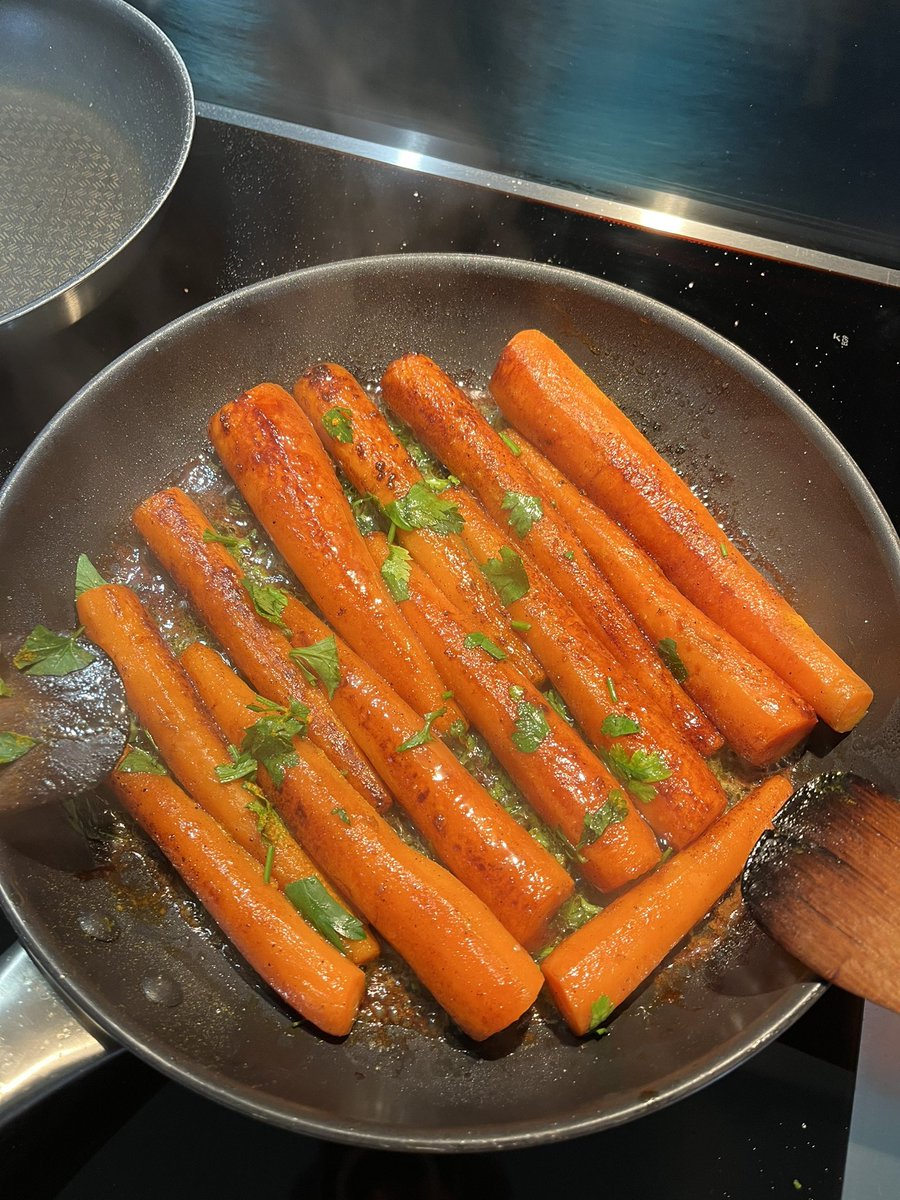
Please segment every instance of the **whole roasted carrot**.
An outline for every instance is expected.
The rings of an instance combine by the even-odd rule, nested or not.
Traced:
[[[336,364],[320,364],[307,371],[295,384],[294,396],[313,425],[328,453],[334,458],[358,493],[373,496],[383,507],[395,502],[408,505],[408,496],[428,493],[423,475],[372,400],[349,372]],[[451,602],[509,654],[518,668],[537,684],[543,683],[543,671],[520,638],[515,634],[494,592],[481,575],[462,537],[457,533],[439,534],[425,527],[408,529],[396,528],[396,541],[435,581]]]
[[[757,840],[791,793],[791,783],[783,776],[774,776],[734,806],[692,845],[661,865],[658,870],[612,901],[599,915],[564,940],[541,964],[552,995],[571,1029],[578,1034],[588,1033],[598,1010],[606,1014],[624,1001],[660,963],[667,953],[698,923],[738,875]]]
[[[401,748],[422,734],[423,722],[396,693],[349,648],[340,643],[341,680],[332,700],[398,798],[398,802],[446,866],[479,897],[518,941],[529,947],[544,941],[548,921],[573,890],[574,883],[553,857],[504,811],[466,771],[440,739],[430,739],[408,751]],[[215,695],[217,687],[227,690],[231,674],[218,654],[196,642],[182,655],[182,662],[202,694]],[[294,601],[285,615],[298,645],[311,645],[321,641],[321,622],[303,606]]]
[[[862,718],[872,700],[872,690],[817,634],[741,554],[690,489],[612,401],[548,338],[534,329],[517,334],[503,350],[491,381],[491,391],[510,422],[527,434],[567,476],[634,536],[684,595],[785,680],[834,729],[846,732]]]
[[[168,776],[113,771],[108,780],[122,804],[157,845],[245,959],[287,1004],[323,1031],[334,1036],[345,1036],[350,1030],[365,987],[365,975],[300,918],[299,914],[279,891],[264,882],[257,863],[219,825]]]
[[[471,631],[425,573],[412,564],[409,579],[409,618],[473,724],[481,731],[495,755],[535,810],[574,847],[586,878],[601,890],[612,890],[647,872],[660,858],[660,850],[649,827],[633,807],[623,789],[578,736],[529,681],[505,660],[498,660],[480,641],[472,642]],[[387,544],[381,534],[367,539],[377,562],[387,557]]]
[[[154,553],[240,671],[262,695],[283,705],[298,699],[309,708],[308,736],[379,810],[390,807],[390,799],[374,771],[322,695],[306,681],[299,664],[289,658],[291,647],[282,629],[272,623],[285,596],[276,589],[262,588],[275,603],[262,608],[271,615],[266,620],[254,606],[252,586],[240,565],[220,543],[208,539],[216,534],[202,510],[179,488],[170,488],[151,496],[136,509],[132,520]]]
[[[519,434],[515,434],[521,461],[557,504],[558,510],[602,570],[647,635],[656,645],[670,641],[687,674],[682,684],[738,753],[756,766],[765,766],[780,759],[811,731],[817,720],[814,710],[776,674],[684,597],[623,529],[573,485],[548,460]]]
[[[291,829],[295,830],[360,911],[382,932],[460,1027],[473,1038],[481,1040],[508,1026],[525,1012],[540,991],[541,975],[532,960],[482,903],[450,873],[405,843],[335,770],[318,749],[300,737],[293,742],[298,764],[286,771],[281,789],[268,792]],[[210,683],[198,676],[196,681],[217,719],[231,738],[238,739],[246,722],[249,689],[231,672]]]
[[[78,615],[87,635],[109,656],[123,681],[128,704],[155,743],[169,768],[193,798],[260,864],[271,861],[271,876],[281,888],[299,878],[320,873],[300,845],[291,837],[276,814],[266,818],[261,829],[259,818],[251,808],[252,798],[239,782],[219,782],[215,768],[231,763],[228,748],[180,664],[167,647],[136,594],[125,586],[108,585],[83,592],[77,602]],[[358,962],[370,961],[378,952],[378,945],[368,934],[366,938],[346,945],[348,955]]]
[[[727,797],[706,763],[678,732],[665,723],[633,681],[594,638],[566,600],[543,576],[523,549],[521,555],[511,549],[504,534],[472,497],[460,495],[457,501],[466,521],[466,537],[478,561],[509,600],[509,612],[522,624],[524,635],[590,742],[605,753],[641,797],[640,811],[656,833],[677,849],[687,845],[723,811]]]
[[[380,574],[373,567],[333,469],[308,419],[286,391],[272,384],[261,384],[221,408],[210,420],[209,433],[219,457],[284,558],[319,608],[344,639],[376,669],[421,716],[440,707],[442,687],[437,672],[401,615]],[[439,728],[445,729],[460,715],[452,701],[443,705],[446,711]]]
[[[434,362],[422,355],[408,354],[390,364],[381,379],[386,401],[461,480],[477,494],[495,520],[509,529],[511,537],[528,549],[538,566],[566,597],[597,638],[639,684],[660,713],[705,754],[720,747],[722,738],[673,678],[604,577],[517,458],[466,395]]]

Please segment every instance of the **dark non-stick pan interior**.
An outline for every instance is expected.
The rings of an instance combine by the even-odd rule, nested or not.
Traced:
[[[784,386],[738,350],[684,317],[630,292],[560,270],[524,263],[454,256],[414,256],[364,260],[310,270],[262,284],[213,304],[150,338],[91,383],[41,436],[0,500],[0,630],[25,630],[38,621],[70,628],[73,567],[80,550],[101,558],[133,506],[199,450],[209,413],[250,384],[269,378],[288,386],[315,359],[337,359],[368,380],[403,350],[425,351],[463,382],[484,383],[505,340],[521,327],[540,326],[606,387],[723,515],[730,532],[750,538],[756,555],[821,633],[874,685],[877,703],[864,725],[828,761],[892,774],[889,703],[896,684],[889,648],[900,640],[898,543],[887,519],[857,471],[821,424]],[[785,1027],[815,997],[818,987],[743,916],[731,921],[721,942],[687,948],[690,957],[626,1006],[609,1037],[580,1043],[540,1021],[514,1050],[487,1057],[455,1035],[360,1030],[340,1045],[292,1024],[289,1016],[231,956],[206,921],[186,920],[176,905],[133,901],[172,876],[153,854],[121,866],[133,879],[89,869],[53,810],[23,821],[0,813],[0,876],[7,906],[24,939],[69,997],[116,1037],[174,1076],[248,1112],[321,1135],[412,1148],[476,1148],[563,1137],[626,1119],[683,1095],[736,1064]]]

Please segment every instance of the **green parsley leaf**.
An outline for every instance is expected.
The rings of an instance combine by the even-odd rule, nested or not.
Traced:
[[[391,545],[387,557],[381,567],[381,575],[393,599],[399,603],[409,599],[409,582],[411,567],[410,554],[406,549],[398,545]]]
[[[523,620],[512,620],[510,623],[512,628],[516,631],[522,633],[530,631],[531,627],[531,623]]]
[[[287,708],[281,708],[261,718],[246,729],[240,748],[242,754],[252,757],[267,770],[276,788],[280,788],[283,784],[285,771],[299,762],[292,745],[294,737],[305,735],[309,712],[308,708],[293,700]]]
[[[619,703],[614,681],[611,676],[607,676],[605,681],[606,685],[606,689],[610,697],[611,701],[615,704]]]
[[[621,746],[615,745],[601,752],[601,758],[616,776],[622,781],[629,792],[644,803],[650,802],[656,796],[656,790],[652,785],[671,776],[671,771],[660,753],[637,749],[631,754]]]
[[[401,529],[407,531],[424,528],[439,534],[461,533],[464,527],[464,520],[456,504],[435,495],[425,482],[416,482],[409,490],[405,496],[384,506],[385,515]]]
[[[610,714],[604,720],[601,726],[601,732],[604,736],[615,738],[640,733],[640,723],[629,716],[617,714]]]
[[[289,657],[300,665],[310,683],[315,676],[322,682],[327,691],[330,700],[341,683],[341,674],[335,635],[332,634],[318,642],[305,647],[295,647],[289,653]]]
[[[677,646],[675,640],[670,638],[665,638],[658,643],[658,652],[667,668],[679,684],[684,684],[688,677],[688,672],[677,651]]]
[[[602,911],[602,906],[595,905],[586,900],[580,893],[576,893],[559,908],[558,919],[561,927],[565,934],[571,933],[580,928],[591,920]]]
[[[20,758],[37,744],[37,740],[25,735],[9,731],[0,731],[0,765],[8,764]]]
[[[447,732],[449,736],[459,740],[463,739],[466,735],[467,731],[467,726],[462,718],[456,718],[451,724]]]
[[[352,824],[352,820],[346,811],[341,807],[337,807],[331,810],[332,814],[337,816],[343,824],[349,826]]]
[[[449,489],[460,485],[460,481],[456,476],[452,475],[444,477],[425,475],[424,480],[427,487],[434,493],[439,495]]]
[[[80,628],[70,635],[57,635],[42,625],[38,625],[33,629],[12,661],[16,668],[26,674],[37,676],[62,676],[82,670],[96,660],[96,656],[77,644],[76,640],[81,632]]]
[[[446,713],[446,708],[442,707],[424,715],[425,723],[422,729],[413,734],[395,749],[398,753],[407,751],[425,744],[434,740],[431,733],[431,729],[434,722]]]
[[[9,697],[13,694],[9,685],[0,677],[0,698]]]
[[[555,948],[555,943],[551,943],[543,947],[533,955],[534,962],[539,965],[552,953]]]
[[[602,1037],[609,1030],[602,1024],[612,1012],[614,1007],[608,995],[603,994],[592,1004],[588,1031]]]
[[[617,789],[610,792],[606,800],[599,809],[585,814],[583,829],[577,848],[582,849],[596,842],[605,832],[609,826],[625,820],[628,814],[628,803],[622,792]]]
[[[538,497],[526,494],[514,492],[506,492],[501,504],[501,508],[509,512],[509,524],[520,537],[525,536],[536,521],[540,520],[543,515],[543,507],[541,501]]]
[[[442,691],[442,699],[447,700],[454,698],[454,692],[450,689]]]
[[[203,535],[203,543],[211,543],[220,544],[232,553],[252,550],[253,533],[243,537],[232,534],[218,532],[213,529],[205,529]]]
[[[486,654],[499,661],[503,661],[508,657],[505,651],[490,639],[486,634],[476,631],[466,635],[463,643],[464,647],[468,649],[477,648],[482,649]]]
[[[270,842],[268,846],[264,865],[263,878],[264,884],[270,884],[275,852],[275,844]]]
[[[563,552],[563,557],[567,560],[572,561],[575,557],[575,553],[571,550],[567,550]]]
[[[75,599],[77,600],[83,592],[101,586],[105,586],[107,582],[99,573],[86,555],[80,554],[77,560],[75,584]]]
[[[550,729],[543,712],[542,708],[525,700],[519,700],[518,711],[511,739],[514,746],[523,753],[532,753],[537,750],[549,733]]]
[[[353,443],[352,411],[344,407],[334,406],[322,414],[321,423],[324,430],[332,439],[345,444]]]
[[[556,692],[554,688],[550,687],[544,694],[546,700],[550,707],[554,709],[560,717],[570,725],[574,725],[574,719],[568,709],[562,697]]]
[[[164,765],[153,755],[148,751],[131,746],[126,748],[125,754],[116,769],[121,772],[128,773],[165,775],[168,773]]]
[[[255,775],[258,765],[256,759],[249,755],[243,754],[235,747],[229,744],[227,749],[231,759],[231,763],[219,764],[215,767],[215,773],[218,780],[223,783],[232,782]]]
[[[518,701],[524,699],[525,695],[525,689],[519,685],[514,684],[509,686],[508,693],[511,698]]]
[[[507,433],[501,430],[502,431],[498,431],[499,436],[513,455],[517,457],[521,455],[521,449]]]
[[[349,912],[334,899],[316,876],[310,876],[284,886],[284,895],[303,917],[327,940],[339,950],[344,951],[343,941],[359,941],[365,938],[365,930],[359,919]]]
[[[729,553],[729,548],[728,543],[724,541],[720,543],[720,553],[722,558],[727,558]]]
[[[504,606],[508,606],[529,593],[530,583],[521,556],[509,547],[503,545],[500,552],[500,559],[490,558],[479,568],[493,586]]]
[[[282,590],[270,584],[262,585],[256,583],[245,575],[241,581],[251,600],[258,615],[285,632],[288,632],[282,616],[289,599],[288,595]]]

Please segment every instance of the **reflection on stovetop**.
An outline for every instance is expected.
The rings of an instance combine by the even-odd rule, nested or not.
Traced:
[[[449,250],[508,255],[569,266],[644,291],[708,324],[752,353],[797,391],[841,438],[872,481],[892,515],[900,511],[900,487],[895,466],[897,353],[900,342],[900,293],[890,289],[668,239],[479,189],[326,152],[243,129],[201,120],[191,158],[148,257],[119,290],[77,326],[39,344],[0,347],[4,420],[0,425],[0,478],[7,473],[38,429],[89,378],[146,334],[216,295],[283,271],[341,257],[419,250]],[[534,1197],[572,1188],[580,1193],[693,1200],[756,1200],[763,1196],[838,1198],[846,1148],[861,1005],[832,990],[788,1034],[723,1080],[668,1109],[621,1128],[570,1143],[491,1156],[405,1156],[334,1146],[265,1126],[184,1091],[125,1053],[46,1102],[0,1138],[0,1189],[17,1197],[217,1197],[379,1198]],[[13,936],[0,919],[0,947]]]

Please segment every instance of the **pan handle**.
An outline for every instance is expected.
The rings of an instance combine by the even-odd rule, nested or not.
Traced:
[[[88,1031],[61,999],[21,946],[15,944],[0,957],[0,1126],[4,1125],[65,1083],[85,1073],[119,1048],[101,1041]]]

